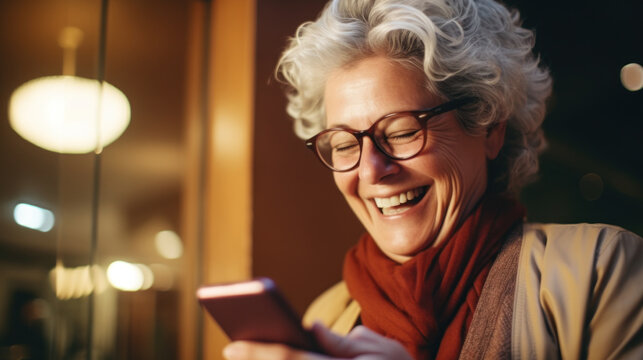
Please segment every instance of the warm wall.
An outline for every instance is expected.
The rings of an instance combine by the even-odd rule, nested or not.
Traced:
[[[301,312],[318,293],[341,278],[341,267],[345,251],[357,240],[362,228],[335,187],[331,172],[324,168],[293,133],[291,121],[285,111],[285,100],[281,85],[274,80],[273,71],[288,37],[292,35],[300,23],[314,19],[322,9],[325,1],[257,1],[257,14],[256,73],[253,186],[253,276],[269,276],[275,279],[295,307]]]

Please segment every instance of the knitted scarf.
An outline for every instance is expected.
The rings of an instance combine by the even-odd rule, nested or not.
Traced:
[[[344,263],[344,279],[353,298],[361,305],[361,323],[378,333],[401,342],[416,359],[454,359],[458,357],[474,313],[487,274],[509,231],[522,220],[525,214],[524,208],[514,200],[499,196],[486,196],[453,234],[439,245],[425,249],[406,262],[401,264],[390,259],[380,250],[370,235],[365,234],[354,248],[349,250]]]

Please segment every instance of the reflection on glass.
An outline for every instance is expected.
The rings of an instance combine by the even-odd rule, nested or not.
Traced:
[[[61,300],[76,299],[88,296],[95,291],[99,293],[103,292],[106,287],[106,283],[102,268],[98,266],[82,266],[71,268],[66,268],[61,264],[57,264],[55,268],[51,270],[50,275],[52,286],[55,290],[56,297]]]
[[[78,359],[178,358],[180,322],[179,290],[185,281],[184,242],[174,232],[163,232],[156,241],[158,231],[181,228],[184,165],[188,162],[184,153],[185,93],[187,65],[186,48],[189,41],[189,2],[70,0],[37,0],[25,2],[0,1],[0,14],[7,14],[0,23],[0,58],[0,153],[4,177],[0,175],[0,205],[7,210],[0,220],[0,357],[10,353],[17,358],[52,359]],[[105,111],[116,108],[106,105],[108,82],[131,105],[118,110],[127,121],[117,130],[108,130]],[[41,106],[28,99],[22,111],[12,95],[32,86],[34,78],[52,86],[54,93],[34,96],[45,104]],[[78,29],[68,31],[75,39],[63,42],[63,70],[61,75],[61,48],[55,45],[60,29],[68,25]],[[46,111],[36,117],[40,123],[26,131],[21,113],[34,113],[39,106]],[[54,145],[33,145],[35,137],[55,136]],[[87,141],[82,151],[66,135]],[[87,88],[78,95],[63,94],[79,85]],[[110,144],[102,152],[82,154]],[[76,110],[85,110],[85,115],[69,115]]]

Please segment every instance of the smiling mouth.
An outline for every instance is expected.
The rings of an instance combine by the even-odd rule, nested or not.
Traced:
[[[393,215],[403,213],[419,202],[423,198],[427,191],[428,187],[425,186],[406,191],[386,198],[374,198],[376,205],[380,210],[381,213],[385,215]]]

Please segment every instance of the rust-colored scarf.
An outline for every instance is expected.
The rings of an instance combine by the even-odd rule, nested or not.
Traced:
[[[458,357],[461,349],[485,280],[494,259],[503,244],[505,236],[525,215],[525,209],[514,200],[498,196],[488,196],[482,201],[451,237],[438,246],[426,249],[402,265],[395,262],[382,253],[368,233],[347,254],[344,265],[344,277],[352,297],[361,305],[361,320],[364,325],[383,335],[400,341],[416,359],[454,359]]]

